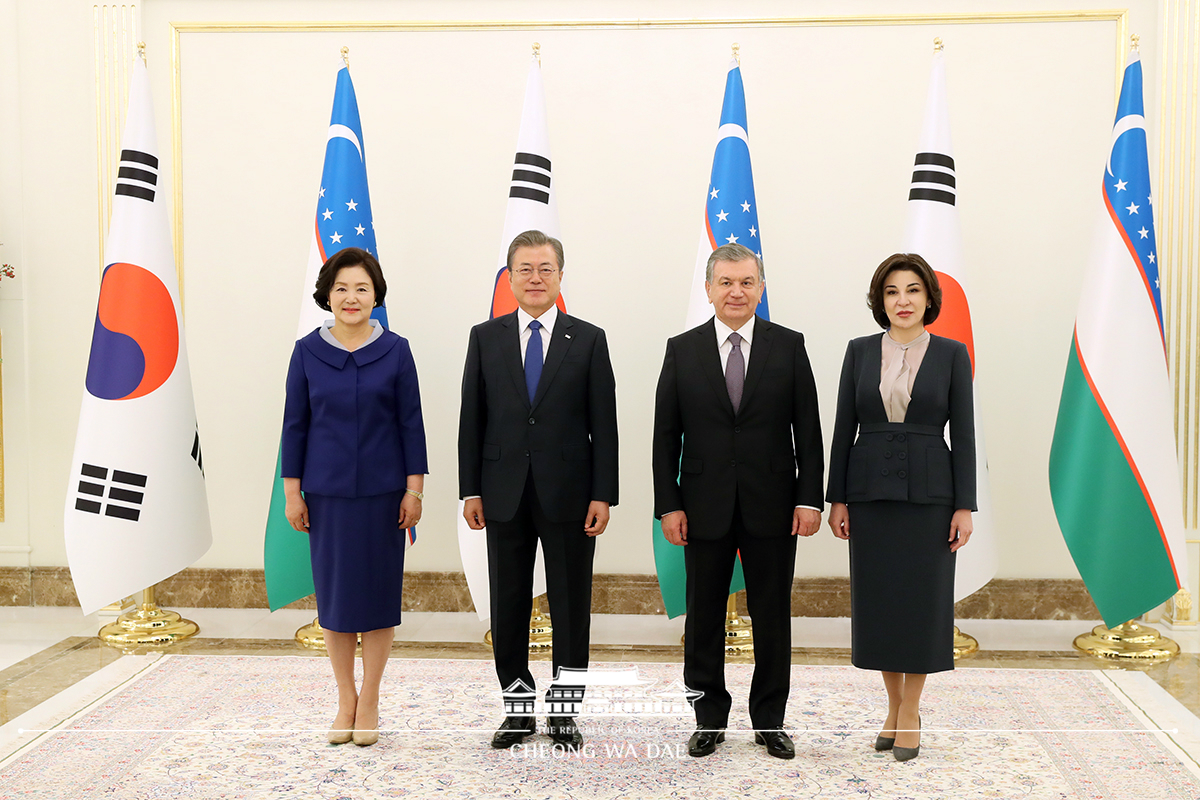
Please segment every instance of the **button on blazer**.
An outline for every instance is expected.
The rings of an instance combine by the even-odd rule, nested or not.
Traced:
[[[933,335],[914,381],[911,399],[903,423],[889,423],[880,392],[882,333],[854,339],[848,345],[841,374],[831,454],[827,501],[846,503],[889,500],[926,504],[952,505],[956,509],[976,510],[976,465],[971,362],[965,345],[955,340]],[[949,421],[950,447],[946,444],[944,432]]]
[[[427,473],[427,456],[416,368],[408,340],[386,330],[378,339],[351,352],[336,347],[321,339],[319,328],[296,342],[288,371],[281,453],[281,477],[300,477],[302,491],[340,497],[366,497],[405,489],[407,475]]]

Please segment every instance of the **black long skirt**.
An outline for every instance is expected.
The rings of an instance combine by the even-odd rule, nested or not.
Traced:
[[[398,526],[401,492],[358,498],[344,498],[305,493],[310,516],[310,549],[319,620],[323,628],[339,632],[362,632],[396,626],[401,622],[402,589],[405,536]]]
[[[903,673],[924,674],[954,669],[953,647],[955,554],[949,551],[948,535],[954,510],[951,506],[917,504],[893,500],[849,504],[852,626],[852,663],[859,668]]]

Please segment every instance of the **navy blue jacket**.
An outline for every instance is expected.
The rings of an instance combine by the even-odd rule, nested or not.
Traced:
[[[848,345],[840,381],[831,453],[827,501],[847,503],[892,500],[923,504],[950,505],[957,509],[976,510],[976,464],[971,361],[966,346],[956,340],[933,335],[916,376],[904,422],[889,424],[879,388],[881,368],[881,336],[887,333],[853,339]],[[951,445],[947,448],[944,433],[948,421]]]
[[[349,353],[322,340],[319,328],[297,341],[289,366],[282,438],[281,477],[300,477],[302,491],[340,497],[366,497],[405,489],[407,475],[427,473],[427,455],[416,368],[408,340],[386,331],[378,339]]]

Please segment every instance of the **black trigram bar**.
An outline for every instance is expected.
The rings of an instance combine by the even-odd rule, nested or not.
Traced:
[[[956,187],[956,180],[954,174],[936,171],[915,170],[911,179],[913,183],[938,183],[952,187]]]
[[[512,176],[512,180],[539,184],[548,187],[551,185],[551,176],[544,173],[527,170],[518,169],[514,169]]]
[[[104,493],[104,486],[101,484],[80,481],[78,485],[78,490],[81,494],[85,494],[95,496],[102,497]]]
[[[131,508],[109,504],[105,509],[105,516],[120,518],[137,522],[140,516],[140,509]]]
[[[78,498],[74,507],[78,510],[90,513],[99,514],[101,510],[101,504],[98,502]]]
[[[158,169],[159,161],[156,156],[140,151],[129,149],[122,149],[120,160],[144,164],[154,169]]]
[[[154,191],[142,186],[132,184],[118,183],[115,190],[115,194],[135,197],[150,202],[154,202],[155,193]]]
[[[107,478],[109,469],[85,463],[82,463],[81,474],[86,477],[97,478],[102,480]]]
[[[202,455],[198,433],[197,430],[194,440],[191,452],[191,456],[196,462],[203,475]]]
[[[915,166],[926,165],[937,165],[952,170],[955,168],[953,158],[945,154],[933,153],[918,153],[914,161]]]
[[[148,476],[119,470],[114,470],[112,479],[115,482],[142,487],[145,487]]]
[[[926,200],[945,203],[951,205],[956,205],[956,198],[953,193],[935,189],[923,188],[914,188],[910,189],[909,200]]]
[[[141,181],[153,185],[157,185],[157,174],[149,171],[133,167],[121,166],[118,172],[118,178],[126,178]]]
[[[132,503],[141,504],[144,498],[144,493],[124,489],[116,487],[110,487],[108,495],[109,499]]]
[[[515,158],[515,163],[530,165],[542,168],[548,172],[551,171],[551,161],[543,156],[527,153],[517,152]]]
[[[545,204],[549,204],[549,193],[528,187],[511,186],[509,197],[517,197],[537,201]]]

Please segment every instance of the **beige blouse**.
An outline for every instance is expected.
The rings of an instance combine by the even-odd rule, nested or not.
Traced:
[[[918,338],[906,344],[897,343],[886,331],[881,338],[881,369],[880,392],[889,423],[904,422],[915,378],[927,351],[930,338],[929,332],[925,331]]]

